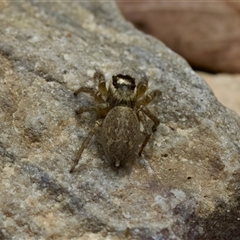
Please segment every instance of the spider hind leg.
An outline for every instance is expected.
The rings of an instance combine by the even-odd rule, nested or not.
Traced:
[[[77,153],[73,164],[70,170],[70,172],[71,174],[74,170],[79,161],[84,150],[86,148],[90,141],[93,136],[94,135],[95,135],[100,128],[102,124],[102,120],[97,120],[94,127],[93,128],[88,134],[88,135],[83,142]]]

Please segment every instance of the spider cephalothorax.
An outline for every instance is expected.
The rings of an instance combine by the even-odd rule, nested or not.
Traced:
[[[136,96],[136,88],[135,79],[128,75],[125,75],[119,74],[117,75],[112,77],[112,82],[109,88],[109,92],[107,100],[110,104],[112,106],[121,105],[125,105],[131,107],[134,103]]]
[[[86,138],[78,152],[70,172],[73,172],[80,158],[83,151],[88,144],[94,134],[95,135],[98,131],[100,135],[100,141],[108,162],[113,168],[117,168],[131,165],[138,155],[141,155],[144,148],[150,138],[151,134],[145,134],[145,140],[141,143],[140,141],[142,132],[140,130],[140,122],[141,120],[140,113],[144,114],[153,121],[152,132],[156,131],[159,122],[158,118],[149,111],[146,105],[151,102],[153,98],[161,93],[159,90],[155,90],[145,95],[148,85],[148,81],[145,79],[141,81],[136,85],[134,78],[129,75],[118,74],[118,75],[112,77],[112,81],[109,87],[107,89],[105,78],[102,72],[96,71],[93,78],[98,81],[98,90],[87,87],[82,87],[73,94],[77,95],[81,92],[87,93],[94,97],[96,107],[80,108],[76,111],[79,114],[92,111],[96,113],[97,119],[95,125]]]

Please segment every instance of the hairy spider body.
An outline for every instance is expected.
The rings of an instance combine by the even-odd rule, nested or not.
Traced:
[[[156,131],[159,122],[158,118],[149,111],[146,105],[152,101],[152,99],[161,93],[158,89],[148,94],[145,94],[148,84],[147,80],[140,81],[136,87],[135,79],[128,75],[119,74],[112,77],[112,81],[109,87],[107,89],[105,78],[102,72],[96,71],[93,78],[98,81],[98,90],[86,87],[82,87],[73,94],[78,95],[81,91],[90,94],[94,99],[96,103],[96,107],[80,108],[75,112],[79,114],[86,112],[94,111],[97,116],[97,120],[93,128],[83,142],[77,154],[73,165],[70,172],[73,172],[80,158],[83,151],[89,143],[93,135],[100,133],[100,142],[104,151],[107,161],[113,168],[117,168],[131,165],[138,155],[140,156],[145,146],[150,138],[151,134],[146,134],[145,138],[142,144],[140,142],[141,137],[140,124],[140,111],[153,121],[152,132]]]
[[[118,106],[111,109],[108,113],[106,117],[103,121],[101,132],[100,136],[103,149],[107,159],[112,167],[126,166],[131,165],[136,158],[139,151],[140,135],[140,125],[136,114],[131,108],[124,106]]]

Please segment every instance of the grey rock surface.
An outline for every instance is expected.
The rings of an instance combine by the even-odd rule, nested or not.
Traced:
[[[123,19],[114,3],[89,2],[43,3],[33,1],[21,2],[11,2],[3,1],[0,5],[1,18],[0,31],[0,160],[0,239],[169,239],[240,239],[240,119],[238,115],[222,106],[216,99],[208,85],[195,73],[183,59],[155,39],[141,33]],[[159,118],[161,122],[157,130],[153,135],[142,156],[133,164],[131,173],[122,169],[118,172],[112,170],[104,161],[104,155],[95,137],[86,149],[74,173],[69,173],[74,158],[81,144],[95,122],[94,115],[87,113],[77,117],[74,110],[80,106],[90,106],[93,100],[84,93],[75,98],[72,93],[81,86],[96,86],[92,78],[96,69],[101,69],[105,74],[108,82],[113,74],[127,72],[139,79],[145,74],[149,79],[150,89],[160,89],[163,95],[148,106]]]

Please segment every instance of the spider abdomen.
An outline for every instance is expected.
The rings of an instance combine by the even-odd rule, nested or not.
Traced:
[[[117,167],[130,165],[136,159],[139,148],[140,130],[140,125],[136,114],[133,109],[125,106],[118,106],[111,109],[108,113],[103,122],[101,130],[101,143],[108,162],[114,167]]]

